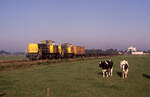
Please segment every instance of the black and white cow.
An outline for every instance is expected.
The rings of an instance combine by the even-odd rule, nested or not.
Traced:
[[[112,76],[113,68],[113,63],[111,59],[110,60],[102,61],[99,62],[99,67],[103,69],[102,70],[103,77],[108,76],[106,77],[111,76]]]
[[[108,78],[108,74],[107,67],[108,69],[106,61],[100,61],[99,63],[99,67],[103,69],[102,70],[103,77],[107,76]]]
[[[125,60],[124,60],[120,62],[120,67],[122,71],[122,76],[123,80],[125,78],[127,78],[128,74],[128,70],[129,66],[128,62]]]
[[[106,60],[106,61],[108,65],[108,75],[111,76],[112,76],[113,68],[113,62],[110,58],[109,60]]]

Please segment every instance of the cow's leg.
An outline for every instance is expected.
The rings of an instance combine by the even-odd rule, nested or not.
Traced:
[[[128,71],[126,76],[128,77]]]
[[[125,78],[127,78],[127,72],[125,72]]]
[[[106,71],[106,75],[108,78],[109,71]]]
[[[105,77],[105,73],[103,69],[102,72],[103,77]]]
[[[106,70],[104,69],[102,70],[103,76],[104,78],[105,76]]]
[[[104,78],[105,76],[105,72],[102,71],[103,75]]]
[[[128,68],[125,72],[125,78],[127,78],[128,72]]]
[[[124,72],[124,78],[126,78],[126,72]]]
[[[110,71],[110,76],[112,76],[113,68],[113,66]]]
[[[111,69],[108,69],[108,75],[111,76]]]
[[[123,70],[122,73],[122,78],[124,79],[125,74]]]

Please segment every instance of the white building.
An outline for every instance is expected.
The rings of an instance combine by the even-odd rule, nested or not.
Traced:
[[[127,52],[133,55],[143,55],[145,53],[142,51],[137,51],[136,47],[130,46],[127,50]]]
[[[137,52],[136,47],[130,46],[127,50],[127,52],[136,52],[136,50]]]
[[[140,52],[131,52],[132,55],[143,55],[145,53],[141,51],[142,52],[138,51]]]

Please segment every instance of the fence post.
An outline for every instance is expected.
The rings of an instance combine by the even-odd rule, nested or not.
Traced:
[[[51,89],[47,88],[47,97],[50,97],[50,90]]]

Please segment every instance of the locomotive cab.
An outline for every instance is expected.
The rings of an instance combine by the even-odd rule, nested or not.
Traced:
[[[27,54],[26,55],[30,60],[39,59],[39,45],[36,43],[30,43],[28,46],[27,50]]]

